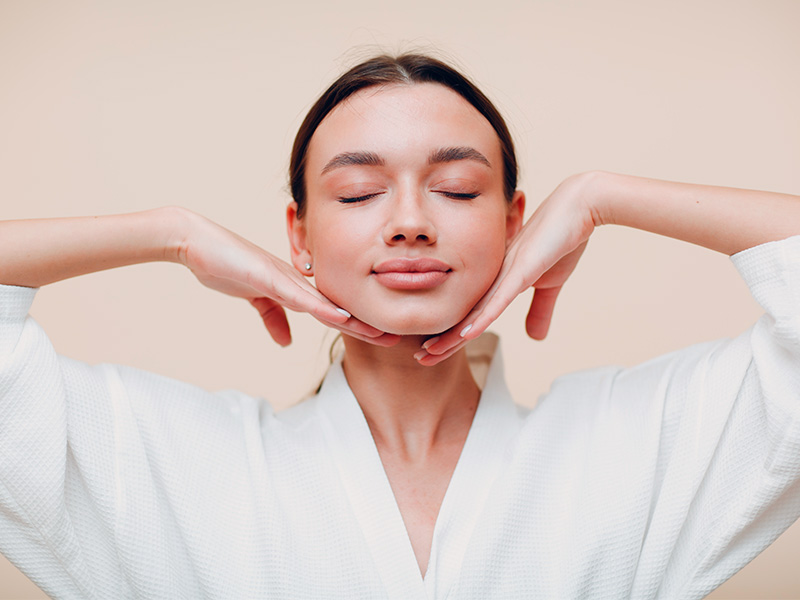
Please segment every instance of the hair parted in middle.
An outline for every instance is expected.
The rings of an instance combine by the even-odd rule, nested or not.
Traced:
[[[325,117],[339,104],[358,91],[369,87],[394,84],[435,83],[445,86],[459,94],[486,118],[498,135],[503,158],[503,179],[504,195],[507,201],[511,202],[516,188],[518,169],[513,142],[505,121],[491,101],[468,79],[454,68],[439,60],[423,54],[407,53],[396,56],[384,54],[373,57],[353,67],[340,76],[320,97],[311,108],[302,123],[295,138],[291,154],[289,174],[291,195],[297,204],[297,216],[303,218],[306,205],[305,169],[307,152],[312,136]]]

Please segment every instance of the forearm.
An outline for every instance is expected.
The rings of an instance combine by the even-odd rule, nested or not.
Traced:
[[[0,284],[37,287],[79,275],[132,264],[156,261],[178,262],[179,250],[191,217],[189,212],[179,208],[168,207],[128,214],[103,216],[10,221],[0,222]]]
[[[800,234],[800,197],[786,194],[672,182],[600,172],[581,174],[590,191],[586,197],[596,225],[611,224],[629,226],[693,243],[731,255],[750,247]]]

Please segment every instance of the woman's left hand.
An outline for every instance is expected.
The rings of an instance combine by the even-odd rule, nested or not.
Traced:
[[[526,330],[530,337],[541,340],[547,335],[558,293],[575,268],[595,226],[595,219],[587,198],[591,174],[583,174],[568,178],[540,205],[526,224],[508,245],[503,265],[495,281],[483,297],[463,320],[445,333],[427,341],[416,357],[421,364],[434,365],[455,353],[468,341],[481,335],[519,294],[533,286],[535,290],[526,321]]]
[[[532,286],[535,291],[526,324],[528,335],[540,340],[546,335],[559,291],[575,267],[594,228],[602,224],[622,225],[670,237],[731,255],[760,244],[800,234],[800,197],[786,194],[664,181],[595,171],[569,177],[543,202],[508,247],[503,265],[494,283],[473,309],[460,323],[441,335],[427,341],[415,356],[423,365],[433,365],[449,357],[468,341],[479,336],[519,294]]]

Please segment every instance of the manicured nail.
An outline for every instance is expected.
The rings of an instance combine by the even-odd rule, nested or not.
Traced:
[[[469,324],[461,330],[460,334],[459,334],[462,338],[472,329],[473,325],[474,324]]]
[[[349,312],[342,308],[336,308],[337,311],[343,315],[348,318],[351,318],[352,315]]]
[[[422,348],[426,350],[439,341],[441,336],[437,336],[428,340],[422,344]]]
[[[428,356],[428,354],[426,350],[420,350],[413,355],[413,358],[418,361],[422,359],[427,356]]]

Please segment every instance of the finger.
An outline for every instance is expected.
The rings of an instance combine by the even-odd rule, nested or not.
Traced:
[[[295,311],[308,313],[327,326],[338,329],[344,333],[365,338],[382,338],[378,343],[380,345],[392,345],[397,342],[393,337],[384,338],[384,332],[353,317],[346,310],[335,305],[314,287],[292,272],[272,284],[272,289],[269,294],[273,302]]]
[[[437,355],[428,354],[424,349],[414,355],[418,362],[424,366],[432,366],[444,361],[451,357],[464,347],[468,342],[465,340],[461,340],[463,341],[443,354]]]
[[[501,289],[503,285],[508,285],[508,280],[515,278],[514,274],[517,255],[516,244],[512,244],[507,254],[504,262],[494,282],[465,318],[445,333],[428,340],[422,346],[431,354],[443,354],[458,344],[464,339],[473,339],[481,334],[491,321],[485,325],[483,329],[474,331],[476,319]]]
[[[318,320],[325,325],[336,329],[342,332],[358,337],[377,339],[384,336],[390,335],[372,326],[365,323],[354,317],[349,317],[345,323],[335,323],[319,317],[318,315],[312,314]]]
[[[338,330],[343,334],[375,345],[387,347],[397,344],[401,338],[399,335],[382,332],[364,323],[353,317],[352,317],[344,325],[333,323],[321,319],[317,319],[325,326]],[[360,333],[359,328],[367,328],[367,334]],[[373,331],[379,331],[379,335],[374,335]]]
[[[422,346],[428,353],[439,355],[443,354],[461,342],[471,328],[471,324],[489,300],[499,284],[497,280],[471,311],[458,323],[441,335],[428,339]]]
[[[284,347],[291,343],[291,334],[289,325],[285,311],[281,305],[268,298],[256,298],[250,302],[258,311],[266,328],[275,342]]]
[[[488,300],[484,306],[480,307],[475,316],[473,321],[465,326],[466,332],[463,333],[462,337],[467,340],[475,339],[485,331],[502,313],[520,293],[526,290],[529,286],[522,282],[520,278],[513,277],[506,277],[500,284],[495,292]]]
[[[402,336],[395,334],[384,333],[380,336],[376,337],[367,337],[363,339],[372,344],[387,347],[393,346],[397,344],[402,338]]]
[[[303,280],[290,282],[294,285],[283,288],[278,294],[280,303],[297,312],[307,312],[325,324],[347,332],[373,338],[383,336],[384,332],[353,317],[346,310],[335,305],[315,288]]]
[[[306,312],[320,320],[341,324],[346,323],[351,317],[350,313],[334,304],[312,286],[304,281],[296,281],[290,278],[287,285],[275,286],[275,290],[266,295],[273,296],[278,296],[282,304],[297,312]],[[376,336],[380,333],[376,331]]]
[[[343,334],[377,346],[388,347],[395,345],[400,341],[401,336],[393,334],[383,333],[382,335],[375,337],[371,337],[351,332],[327,323],[322,323],[338,330]]]
[[[477,310],[473,309],[464,319],[445,332],[437,336],[430,338],[423,343],[421,350],[430,355],[443,355],[454,347],[464,341],[463,335],[469,331],[468,323],[477,315]]]
[[[376,337],[371,337],[361,336],[362,341],[375,345],[385,347],[390,347],[395,345],[401,340],[401,336],[393,334],[384,333],[380,336]]]
[[[352,316],[345,310],[335,305],[289,266],[281,263],[272,265],[274,270],[264,268],[251,270],[246,273],[245,278],[247,285],[257,293],[253,296],[259,295],[274,299],[287,308],[299,312],[306,312],[320,319],[340,324],[345,322]]]
[[[350,317],[345,323],[338,327],[344,332],[350,332],[362,335],[371,338],[377,338],[387,334],[385,332],[365,323],[354,317]]]
[[[526,318],[526,330],[528,335],[532,338],[538,340],[543,340],[547,335],[551,322],[555,304],[558,296],[562,288],[559,286],[551,288],[539,288],[535,289],[530,308]]]
[[[466,317],[457,325],[441,336],[433,343],[426,342],[423,346],[429,354],[440,355],[447,353],[463,341],[474,339],[483,333],[494,320],[498,317],[520,292],[527,288],[516,276],[510,274],[499,281],[493,287]]]

